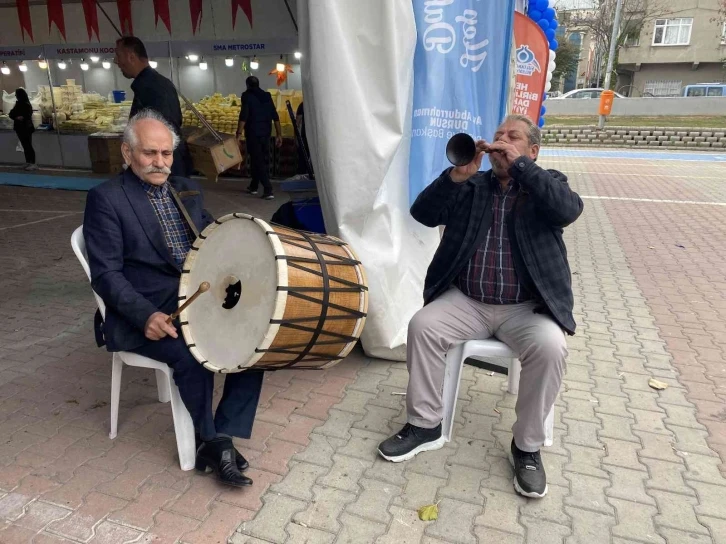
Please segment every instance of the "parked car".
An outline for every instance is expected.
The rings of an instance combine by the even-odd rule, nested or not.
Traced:
[[[577,89],[567,92],[560,96],[556,97],[552,97],[552,99],[569,99],[573,98],[578,99],[599,99],[601,94],[604,89],[600,88],[587,88],[583,89]],[[615,98],[624,98],[626,97],[616,92],[615,93]]]
[[[699,83],[685,86],[683,96],[686,97],[701,97],[726,96],[726,84],[722,83]]]

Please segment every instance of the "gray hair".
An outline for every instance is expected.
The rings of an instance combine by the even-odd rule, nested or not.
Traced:
[[[528,127],[529,131],[528,136],[528,141],[531,146],[536,145],[541,146],[541,130],[530,118],[524,115],[516,114],[511,114],[506,117],[503,123],[510,122],[515,122],[517,121],[525,123]]]
[[[161,114],[154,110],[146,108],[142,110],[130,118],[123,134],[123,142],[133,148],[138,144],[138,138],[136,129],[136,125],[139,121],[148,120],[154,120],[159,122],[164,125],[167,130],[171,133],[173,149],[176,149],[180,142],[180,139],[174,128]]]

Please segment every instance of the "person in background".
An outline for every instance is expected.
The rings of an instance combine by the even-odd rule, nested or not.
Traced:
[[[182,136],[181,128],[182,124],[182,113],[176,89],[171,81],[150,67],[146,49],[141,39],[131,36],[126,36],[116,41],[115,62],[125,77],[133,80],[131,87],[134,93],[134,97],[129,117],[131,118],[143,109],[151,109],[161,114],[173,127],[179,139],[179,144],[174,153],[174,159],[172,167],[172,175],[187,177],[191,175],[193,168],[191,156]]]
[[[269,161],[271,130],[271,126],[274,121],[276,136],[276,147],[281,148],[282,142],[280,120],[270,93],[260,89],[259,79],[254,76],[249,76],[246,81],[247,90],[241,95],[242,104],[236,136],[239,140],[240,135],[244,132],[247,152],[250,158],[251,182],[247,190],[250,195],[257,195],[258,184],[262,184],[264,192],[262,198],[266,200],[274,199],[272,187],[269,178]]]
[[[298,146],[298,165],[297,174],[311,174],[308,170],[306,154],[309,150],[306,134],[306,126],[305,122],[303,102],[301,102],[296,111],[296,123],[302,139],[304,147]]]
[[[32,145],[32,135],[35,129],[32,120],[33,109],[26,91],[21,88],[15,90],[16,104],[10,112],[9,116],[14,122],[14,130],[23,148],[26,162],[24,169],[30,171],[39,169],[36,163],[36,155]]]

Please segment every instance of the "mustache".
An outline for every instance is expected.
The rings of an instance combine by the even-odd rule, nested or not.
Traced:
[[[167,167],[156,167],[152,165],[145,167],[142,171],[143,174],[161,173],[164,174],[169,175],[171,174],[171,170]]]

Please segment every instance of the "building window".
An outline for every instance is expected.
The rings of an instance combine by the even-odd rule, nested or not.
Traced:
[[[623,45],[633,47],[639,45],[639,41],[642,25],[642,21],[638,21],[632,23],[625,28],[624,32]]]
[[[657,19],[655,22],[655,29],[653,37],[653,45],[687,45],[690,43],[691,31],[693,22],[693,18],[678,18],[676,19]]]
[[[643,96],[650,97],[672,97],[681,95],[682,84],[682,80],[649,80],[651,81],[646,81],[643,92]]]

